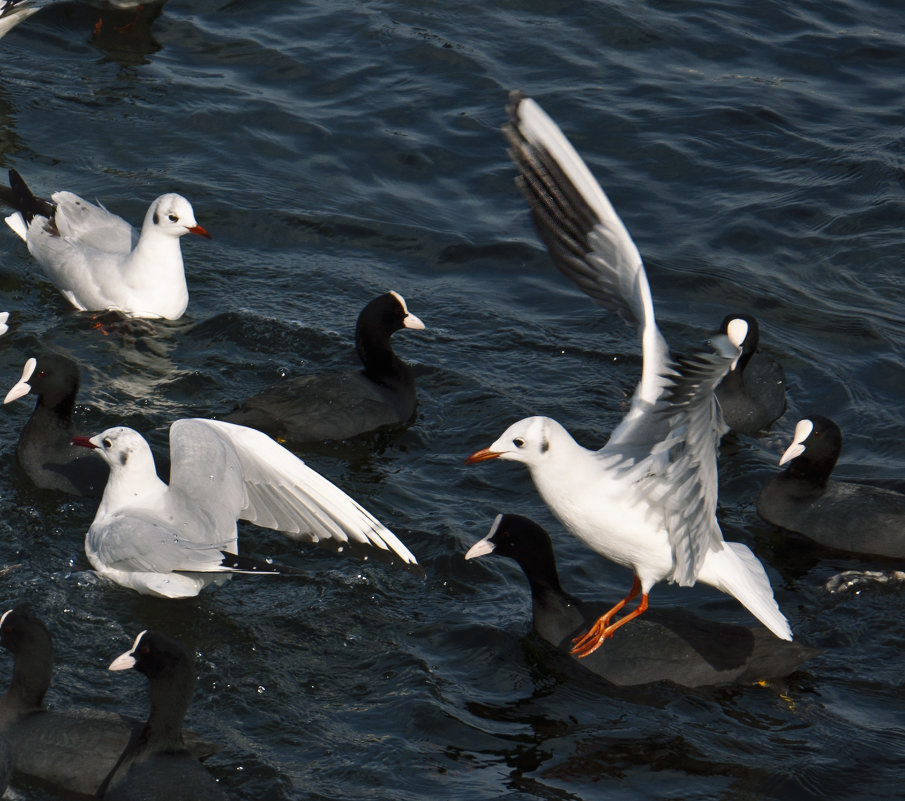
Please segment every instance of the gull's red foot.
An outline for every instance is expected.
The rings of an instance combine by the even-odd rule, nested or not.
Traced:
[[[632,590],[629,595],[597,621],[586,634],[573,640],[573,646],[570,653],[579,658],[588,656],[600,647],[607,638],[612,637],[616,629],[642,614],[648,607],[648,597],[647,593],[642,593],[639,605],[631,612],[620,619],[612,625],[608,625],[610,618],[635,596],[640,589],[640,583],[636,577]]]
[[[570,653],[579,658],[587,657],[601,646],[606,638],[612,636],[611,627],[607,626],[606,615],[597,621],[586,634],[573,640],[573,646]]]

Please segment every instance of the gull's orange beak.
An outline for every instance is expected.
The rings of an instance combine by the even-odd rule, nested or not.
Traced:
[[[201,226],[196,224],[196,225],[188,228],[189,232],[203,237],[208,239],[212,239],[212,236]]]
[[[496,452],[485,448],[474,453],[465,460],[465,464],[474,464],[496,458],[502,455],[500,452]]]

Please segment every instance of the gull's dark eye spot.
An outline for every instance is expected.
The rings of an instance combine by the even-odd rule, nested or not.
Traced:
[[[513,439],[513,443],[515,447],[520,448],[524,447],[525,443],[524,439],[518,437]]]
[[[171,223],[175,223],[179,220],[178,216],[174,213],[169,213],[168,218]]]
[[[103,446],[108,449],[112,446],[112,442],[109,438],[105,438],[102,442]]]

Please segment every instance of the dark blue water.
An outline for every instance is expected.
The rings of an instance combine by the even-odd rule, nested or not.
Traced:
[[[139,223],[150,200],[167,190],[186,194],[214,241],[183,241],[191,299],[184,319],[105,336],[38,277],[20,240],[0,230],[0,306],[12,312],[12,331],[0,341],[0,384],[13,385],[27,357],[49,350],[70,354],[82,365],[81,419],[87,434],[124,421],[164,447],[171,420],[221,411],[281,377],[349,364],[353,321],[367,299],[390,288],[401,292],[428,330],[397,335],[397,348],[419,371],[418,421],[399,439],[317,449],[302,455],[396,530],[426,567],[426,579],[293,546],[276,533],[242,530],[242,548],[303,566],[305,580],[238,579],[191,602],[154,600],[98,583],[87,570],[82,541],[94,510],[31,488],[14,461],[15,441],[31,405],[20,401],[0,414],[0,562],[12,566],[0,585],[2,605],[30,602],[55,633],[58,663],[50,703],[142,712],[146,705],[139,675],[111,675],[103,669],[144,627],[167,630],[195,649],[200,680],[188,724],[227,747],[208,764],[235,799],[849,799],[902,797],[905,708],[902,701],[903,595],[891,590],[831,596],[822,584],[841,569],[888,569],[888,563],[819,553],[761,523],[753,506],[799,418],[813,409],[839,421],[846,438],[840,474],[897,478],[905,476],[902,241],[905,155],[901,99],[905,41],[899,2],[558,2],[445,3],[171,0],[157,17],[122,35],[113,16],[93,35],[99,11],[75,2],[48,6],[0,41],[0,166],[15,166],[39,193],[70,188]],[[525,513],[550,526],[567,588],[588,598],[616,600],[629,586],[627,572],[593,555],[554,524],[521,467],[501,463],[466,468],[461,461],[527,412],[555,416],[587,446],[601,446],[623,412],[640,370],[635,334],[558,275],[532,231],[499,131],[507,92],[515,87],[538,99],[580,149],[622,216],[645,259],[661,327],[676,350],[696,348],[731,310],[749,310],[761,320],[763,346],[786,365],[790,410],[767,437],[729,442],[721,460],[720,518],[726,538],[746,542],[762,557],[797,638],[825,650],[787,683],[690,692],[668,687],[626,691],[565,675],[530,638],[528,589],[513,563],[461,558],[500,510]],[[722,620],[751,624],[742,607],[714,590],[656,588],[651,602],[683,606]],[[26,799],[56,798],[47,790],[25,785]]]

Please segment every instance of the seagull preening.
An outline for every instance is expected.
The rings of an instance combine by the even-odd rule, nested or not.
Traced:
[[[182,419],[170,425],[170,485],[159,479],[149,444],[139,433],[127,427],[116,427],[90,438],[76,437],[74,443],[95,450],[110,466],[110,476],[96,515],[86,535],[85,551],[97,574],[141,593],[170,598],[194,596],[209,583],[222,583],[231,572],[268,572],[237,556],[237,519],[284,532],[296,540],[314,542],[330,540],[343,546],[366,546],[377,556],[417,567],[416,559],[402,542],[356,501],[260,431],[224,422],[200,419]]]
[[[172,193],[161,195],[149,206],[140,233],[118,216],[69,192],[57,192],[52,195],[52,203],[36,197],[15,170],[9,170],[10,189],[0,188],[0,198],[17,210],[4,220],[24,242],[49,279],[75,308],[82,311],[116,311],[128,317],[178,319],[187,308],[188,294],[179,239],[188,232],[210,239],[210,234],[197,223],[191,204],[183,196]]]
[[[579,446],[563,426],[548,417],[531,417],[513,424],[493,444],[467,458],[468,464],[498,458],[525,463],[539,493],[567,529],[597,552],[634,570],[632,590],[575,642],[573,653],[581,657],[592,653],[621,626],[647,610],[649,590],[664,578],[687,587],[701,580],[736,598],[776,636],[790,641],[792,633],[776,603],[764,567],[744,544],[724,541],[716,517],[717,485],[716,465],[720,418],[713,391],[741,353],[724,334],[712,338],[712,350],[676,362],[669,359],[667,346],[655,322],[653,302],[640,254],[599,184],[557,126],[533,100],[513,92],[504,132],[511,146],[510,154],[521,172],[516,182],[530,203],[533,222],[558,267],[598,303],[639,326],[643,353],[642,375],[629,410],[604,447],[599,452]],[[613,617],[640,592],[641,601],[635,609],[611,624]]]

